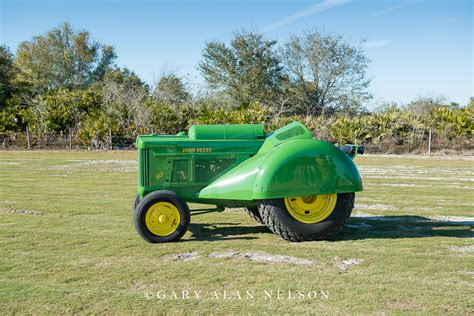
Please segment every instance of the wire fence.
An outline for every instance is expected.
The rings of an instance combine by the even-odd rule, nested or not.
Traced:
[[[0,149],[9,150],[39,149],[48,150],[78,150],[82,149],[91,150],[129,150],[135,148],[135,137],[130,137],[114,133],[110,130],[102,136],[97,135],[85,141],[73,128],[57,133],[42,133],[41,135],[33,134],[27,129],[21,132],[12,133],[2,137],[0,135]],[[367,153],[395,154],[410,153],[431,155],[432,154],[456,154],[471,155],[474,148],[471,138],[464,137],[460,137],[450,140],[442,135],[437,135],[432,129],[408,140],[402,141],[388,137],[382,141],[365,143],[354,139],[353,143],[365,145]],[[320,139],[329,140],[323,135],[315,135]]]
[[[121,135],[113,135],[110,129],[108,133],[105,137],[95,136],[87,141],[82,140],[73,128],[66,131],[62,131],[58,133],[43,133],[40,135],[34,135],[27,129],[23,132],[12,133],[3,137],[0,136],[0,148],[5,150],[10,149],[24,149],[67,150],[76,150],[80,149],[97,150],[125,150],[134,148],[135,138],[129,137],[125,137]]]

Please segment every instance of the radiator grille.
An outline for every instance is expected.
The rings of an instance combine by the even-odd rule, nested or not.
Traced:
[[[150,170],[149,163],[149,149],[141,149],[140,154],[140,169],[141,169],[139,173],[140,177],[140,186],[146,187],[149,186],[149,174]]]

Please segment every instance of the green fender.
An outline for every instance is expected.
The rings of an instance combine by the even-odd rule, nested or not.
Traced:
[[[199,198],[235,200],[257,200],[309,195],[355,192],[363,190],[361,178],[355,165],[349,157],[335,146],[325,141],[315,140],[308,137],[299,136],[295,139],[287,140],[274,146],[263,146],[257,154],[243,162],[214,181],[199,192]]]

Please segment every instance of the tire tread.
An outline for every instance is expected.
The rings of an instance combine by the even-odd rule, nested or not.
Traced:
[[[259,212],[259,211],[258,207],[253,208],[245,207],[244,210],[250,217],[258,223],[264,225],[265,225],[261,216]]]
[[[349,194],[339,194],[337,199],[341,198],[340,202],[342,203],[341,207],[343,210],[343,215],[339,221],[328,230],[320,234],[308,234],[289,229],[287,225],[285,225],[275,213],[276,203],[272,203],[273,200],[264,200],[259,202],[259,211],[263,221],[269,228],[274,233],[284,239],[289,241],[298,242],[304,241],[325,240],[329,239],[339,232],[344,226],[351,214],[354,206],[354,202],[355,196],[353,192]]]

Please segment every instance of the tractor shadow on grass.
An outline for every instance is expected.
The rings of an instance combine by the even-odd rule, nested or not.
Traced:
[[[256,224],[252,226],[244,226],[237,222],[213,223],[215,222],[207,223],[195,223],[191,220],[189,230],[192,235],[187,241],[211,241],[234,240],[248,240],[259,239],[259,236],[247,236],[252,235],[266,233],[271,233],[267,227]],[[219,212],[217,208],[204,208],[204,209],[191,210],[192,217],[206,214]]]
[[[473,238],[474,238],[474,221],[461,221],[435,220],[419,216],[370,216],[368,217],[351,217],[346,224],[341,232],[332,239],[334,241],[351,240],[374,239],[420,238],[435,237]]]
[[[238,223],[229,223],[190,223],[189,230],[192,234],[191,238],[187,239],[190,241],[202,240],[206,241],[237,240],[246,240],[259,239],[259,236],[245,236],[250,235],[266,233],[271,233],[267,227],[258,225],[252,226],[243,226]]]
[[[252,226],[244,226],[239,223],[229,223],[231,222],[223,223],[194,223],[191,219],[191,224],[189,224],[189,230],[192,235],[187,241],[205,240],[206,241],[231,240],[246,240],[257,239],[260,237],[254,236],[245,236],[248,235],[261,234],[270,232],[267,227],[258,225]],[[217,208],[212,207],[210,208],[205,208],[191,211],[191,216],[193,217],[206,214],[220,212]]]
[[[474,238],[474,221],[460,221],[436,220],[420,216],[412,216],[403,215],[399,216],[377,216],[355,217],[349,218],[343,229],[330,240],[333,241],[373,239],[423,238],[434,237]],[[207,241],[230,240],[246,240],[259,239],[258,234],[271,234],[271,231],[265,226],[256,224],[251,226],[244,226],[239,223],[234,222],[218,223],[191,223],[188,230],[193,234],[189,241],[202,240]],[[196,210],[192,212],[193,216],[218,211],[214,208]]]

